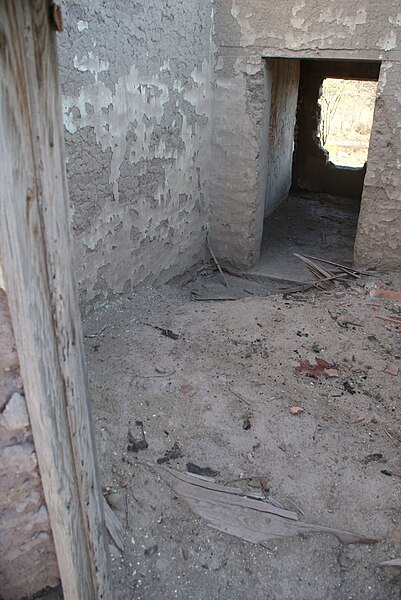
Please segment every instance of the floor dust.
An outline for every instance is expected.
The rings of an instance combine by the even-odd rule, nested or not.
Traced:
[[[260,259],[251,273],[262,274],[291,279],[298,281],[310,281],[310,275],[306,266],[302,265],[292,253],[308,254],[347,264],[352,264],[354,243],[356,233],[360,202],[354,199],[334,196],[327,194],[305,192],[301,194],[292,195],[283,203],[265,221],[261,249]]]
[[[104,492],[125,528],[125,549],[122,554],[111,544],[116,600],[355,600],[400,598],[399,569],[379,566],[382,561],[401,555],[400,474],[400,377],[383,373],[390,363],[401,364],[401,340],[395,324],[374,318],[399,310],[396,304],[369,298],[369,279],[359,280],[347,289],[339,285],[332,293],[312,292],[285,300],[281,294],[267,290],[235,301],[192,301],[191,291],[205,280],[201,278],[182,289],[171,285],[156,289],[143,289],[90,315],[84,323],[86,348],[96,436]],[[302,521],[349,530],[379,540],[374,546],[342,545],[334,536],[317,533],[256,545],[211,529],[146,464],[158,461],[184,472],[188,462],[215,470],[217,482],[238,485],[251,494],[262,478],[264,488],[282,507],[297,511]],[[302,358],[314,363],[317,356],[336,366],[338,377],[324,375],[314,378],[294,370]],[[391,275],[380,278],[385,286],[401,289],[401,279]],[[148,446],[140,451],[127,450],[143,433]],[[178,334],[178,339],[167,338],[159,328]],[[296,416],[289,412],[294,405],[304,410]],[[215,293],[227,289],[215,280]]]

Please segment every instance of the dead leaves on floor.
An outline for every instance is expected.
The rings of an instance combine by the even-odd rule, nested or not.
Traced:
[[[344,530],[300,522],[296,513],[273,505],[251,496],[245,496],[240,489],[223,486],[209,480],[203,479],[165,467],[152,466],[150,467],[173,489],[176,494],[187,502],[194,513],[206,520],[210,527],[255,544],[261,544],[273,538],[291,537],[308,533],[318,532],[334,534],[343,544],[375,544],[376,540]]]

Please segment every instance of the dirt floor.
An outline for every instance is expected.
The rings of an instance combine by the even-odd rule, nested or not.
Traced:
[[[391,317],[400,312],[400,303],[369,298],[374,281],[380,280],[383,286],[401,290],[401,276],[364,277],[345,288],[340,284],[331,292],[312,291],[285,299],[277,286],[230,277],[228,291],[220,282],[217,274],[204,274],[183,288],[171,285],[156,289],[143,289],[90,315],[84,323],[86,347],[98,451],[105,495],[125,527],[124,552],[111,545],[116,599],[123,600],[355,600],[400,598],[400,575],[396,568],[379,566],[381,562],[401,555],[400,486],[401,482],[400,377],[384,373],[389,364],[401,365],[401,343],[398,325],[374,317],[379,314]],[[155,463],[173,449],[172,457],[166,464],[183,472],[188,462],[217,471],[216,481],[233,485],[232,481],[253,476],[254,480],[236,483],[248,494],[254,493],[261,477],[267,482],[271,499],[296,513],[305,522],[342,528],[378,539],[377,545],[344,545],[333,535],[315,533],[256,545],[212,529],[143,462]],[[324,358],[338,369],[338,377],[312,376],[294,371],[302,358],[315,364],[316,357]],[[199,295],[230,295],[240,292],[247,296],[234,301],[196,301]],[[137,452],[126,449],[142,435],[137,420],[142,422],[148,447]],[[172,340],[155,327],[169,329],[179,336]],[[298,416],[289,412],[294,405],[304,409]]]
[[[256,266],[251,272],[301,281],[311,277],[306,268],[292,253],[310,254],[343,263],[352,263],[353,251],[360,205],[360,201],[350,198],[340,197],[327,194],[305,192],[293,194],[283,203],[265,220],[263,234],[260,259]]]

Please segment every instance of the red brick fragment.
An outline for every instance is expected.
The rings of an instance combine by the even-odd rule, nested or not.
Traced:
[[[384,289],[373,289],[370,293],[371,298],[372,297],[376,297],[383,298],[388,300],[392,300],[401,301],[401,291],[392,290]]]

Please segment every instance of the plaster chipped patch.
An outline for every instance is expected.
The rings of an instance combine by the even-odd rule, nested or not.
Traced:
[[[177,93],[181,93],[183,89],[183,87],[182,83],[178,80],[176,80],[173,85],[173,90],[179,92]]]
[[[235,60],[234,67],[233,67],[235,75],[238,75],[242,73],[245,73],[249,75],[254,75],[259,72],[262,67],[261,60],[260,56],[256,55],[252,55],[249,57],[239,57]]]
[[[333,9],[330,7],[323,11],[322,11],[318,19],[319,24],[320,23],[331,23],[335,22],[340,23],[340,20],[342,15],[343,9],[339,8],[335,9]]]
[[[334,8],[328,8],[321,13],[318,20],[319,23],[336,23],[347,28],[350,33],[354,33],[357,25],[361,25],[366,23],[367,16],[367,12],[365,8],[358,9],[355,15],[344,16],[343,13],[344,12],[342,8],[332,9]],[[332,35],[332,32],[329,33]]]
[[[211,90],[210,76],[209,63],[204,59],[200,68],[197,67],[192,71],[191,76],[193,83],[192,87],[190,91],[184,92],[183,97],[195,107],[196,114],[201,115],[207,114],[207,112]]]
[[[233,0],[231,11],[232,16],[236,19],[240,27],[241,33],[241,46],[247,47],[255,44],[256,38],[256,32],[249,22],[249,18],[252,14],[247,14],[241,17],[240,7],[243,3],[239,0]]]
[[[399,26],[401,26],[401,13],[399,13],[395,16],[397,17],[389,17],[389,22],[394,25]]]
[[[387,72],[388,70],[393,68],[393,66],[391,62],[383,62],[380,68],[379,80],[377,83],[377,91],[376,93],[377,97],[381,96],[387,83]]]
[[[164,61],[162,66],[160,68],[160,72],[170,72],[170,59],[169,59],[165,61]]]
[[[109,62],[101,60],[93,52],[89,51],[87,56],[83,56],[80,60],[76,54],[73,62],[74,68],[82,72],[89,72],[94,73],[96,82],[99,73],[103,71],[107,71],[109,67]]]
[[[218,71],[222,70],[224,67],[224,58],[221,56],[219,56],[215,67],[215,70]]]
[[[87,21],[79,20],[77,23],[77,27],[79,32],[81,32],[86,29],[88,29],[88,23]]]
[[[159,124],[163,113],[163,106],[169,99],[168,87],[158,81],[158,76],[145,77],[140,75],[136,67],[132,66],[128,74],[120,77],[115,86],[115,93],[102,82],[97,80],[93,83],[81,88],[78,96],[67,96],[63,98],[63,107],[64,123],[68,131],[72,133],[85,127],[92,127],[95,132],[97,142],[101,144],[103,150],[110,148],[112,152],[111,167],[109,181],[113,186],[114,197],[118,201],[118,181],[120,174],[120,167],[124,159],[127,144],[126,139],[127,134],[134,126],[137,141],[133,146],[132,156],[136,160],[142,158],[146,159],[150,158],[149,142],[154,128],[154,120]],[[80,116],[75,118],[72,111],[75,106],[80,110]],[[94,107],[88,115],[87,105]],[[144,115],[149,118],[147,124],[143,120]]]
[[[367,12],[365,8],[362,8],[357,10],[357,14],[354,16],[349,16],[343,19],[343,23],[348,27],[351,33],[354,33],[357,25],[365,24],[366,22],[367,16]]]
[[[307,29],[302,26],[304,26],[305,20],[304,18],[298,16],[298,12],[300,12],[305,6],[305,1],[303,0],[298,4],[294,5],[292,8],[292,16],[290,20],[290,21],[294,28],[306,30]]]
[[[389,51],[395,49],[397,46],[397,32],[393,29],[392,29],[389,35],[385,37],[380,39],[377,43],[376,46],[385,51]]]

